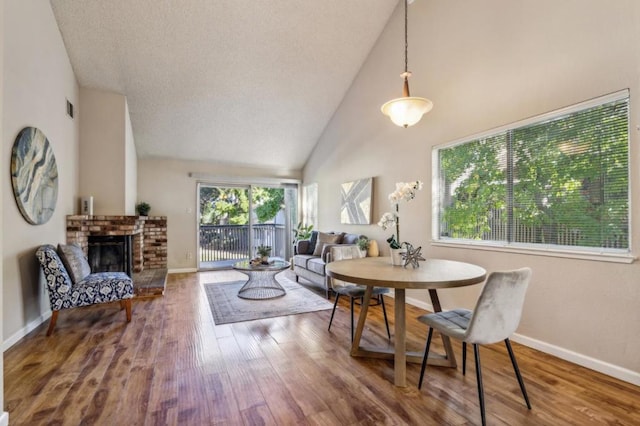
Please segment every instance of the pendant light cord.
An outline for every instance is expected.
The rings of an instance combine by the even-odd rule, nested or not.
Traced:
[[[408,23],[408,14],[407,10],[408,6],[408,0],[404,0],[405,12],[405,35],[404,33],[405,39],[405,66],[404,70],[406,74],[408,71],[408,29],[407,31]]]
[[[411,97],[409,89],[408,77],[412,74],[408,70],[408,6],[409,0],[404,0],[404,38],[405,44],[404,71],[400,76],[403,80],[403,92],[402,97],[391,100],[382,105],[381,109],[384,114],[390,117],[393,123],[397,125],[405,128],[416,124],[424,114],[432,109],[433,104],[430,100],[419,97]]]

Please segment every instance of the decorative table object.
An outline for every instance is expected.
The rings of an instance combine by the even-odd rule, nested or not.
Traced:
[[[361,236],[356,243],[363,257],[367,256],[368,250],[370,246],[371,242],[366,236]]]
[[[376,240],[369,240],[369,246],[367,252],[367,256],[370,257],[378,257],[379,255],[379,248]]]
[[[271,246],[261,245],[257,247],[257,253],[261,259],[263,265],[264,264],[269,264],[269,258],[272,249]]]
[[[400,239],[399,214],[399,202],[403,200],[408,202],[415,198],[416,192],[422,189],[423,183],[418,180],[411,182],[397,182],[395,191],[389,194],[388,198],[394,208],[395,212],[385,212],[377,224],[385,230],[390,227],[395,225],[396,232],[387,239],[391,250],[391,259],[392,265],[397,266],[403,265],[402,253],[406,250],[402,248],[403,244]],[[401,249],[402,252],[396,251]]]
[[[390,250],[391,260],[391,264],[394,266],[401,266],[405,263],[404,262],[403,258],[406,252],[406,248],[391,248]]]
[[[422,247],[415,248],[409,243],[405,242],[406,252],[402,254],[405,269],[408,265],[412,265],[414,269],[415,268],[419,267],[419,261],[425,261],[426,259],[422,257],[421,250]]]

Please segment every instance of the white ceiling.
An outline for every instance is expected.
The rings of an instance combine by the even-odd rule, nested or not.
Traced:
[[[300,169],[341,101],[395,8],[399,0],[260,0],[249,2],[229,0],[50,0],[75,73],[81,87],[104,89],[123,94],[127,97],[138,156],[202,160],[273,168]]]

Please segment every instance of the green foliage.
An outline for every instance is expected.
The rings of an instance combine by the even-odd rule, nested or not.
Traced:
[[[248,214],[249,202],[246,190],[234,188],[219,189],[218,197],[212,202],[212,206],[210,219],[210,223],[219,224],[244,225],[248,223],[249,218]]]
[[[357,244],[360,250],[366,250],[368,249],[370,244],[370,240],[365,236],[362,236],[358,239]]]
[[[267,257],[270,255],[272,248],[271,246],[261,245],[259,245],[256,250],[259,256],[263,257]]]
[[[231,188],[209,187],[203,186],[200,190],[200,202],[201,224],[210,224],[219,225],[223,224],[244,225],[249,222],[249,205],[248,190],[241,188]],[[254,187],[252,193],[255,213],[258,221],[264,223],[274,219],[277,214],[284,206],[284,190],[279,188],[266,188]]]
[[[264,223],[275,218],[278,212],[284,208],[284,189],[280,188],[272,188],[254,187],[252,192],[256,216],[260,223]]]
[[[312,234],[313,226],[312,224],[308,225],[305,225],[301,222],[299,222],[296,229],[293,230],[294,237],[293,241],[294,245],[297,241],[310,239]]]
[[[446,194],[441,201],[441,233],[452,238],[491,239],[498,235],[504,240],[529,243],[575,245],[594,247],[607,246],[613,241],[623,241],[622,246],[628,248],[628,118],[626,101],[619,101],[575,113],[549,121],[511,130],[495,136],[440,150],[441,193]],[[512,228],[513,235],[508,234],[509,215],[517,226]],[[513,184],[512,203],[509,203],[509,182]],[[512,158],[512,168],[507,167]]]
[[[397,241],[395,235],[393,235],[386,240],[389,245],[391,249],[399,249],[401,248],[401,244]]]
[[[144,202],[139,202],[136,206],[136,211],[139,215],[143,216],[147,216],[149,212],[151,207],[148,203],[143,201]]]
[[[455,187],[453,203],[445,209],[443,216],[444,221],[448,224],[450,237],[480,239],[483,233],[488,231],[488,210],[504,208],[506,199],[506,190],[504,184],[506,178],[504,168],[499,165],[499,154],[505,140],[504,135],[491,138],[483,139],[441,151],[441,168],[445,174],[449,187]]]
[[[214,203],[220,194],[220,190],[216,187],[200,186],[200,203],[201,223],[206,224],[213,224],[214,220],[212,217],[213,213],[212,212]]]

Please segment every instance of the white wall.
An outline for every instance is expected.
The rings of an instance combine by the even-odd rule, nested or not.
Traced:
[[[581,0],[565,1],[543,0],[463,2],[420,0],[409,6],[409,68],[414,74],[410,81],[412,95],[431,98],[435,108],[415,126],[407,129],[396,127],[378,110],[385,101],[401,95],[401,73],[403,69],[403,7],[399,6],[320,140],[304,170],[304,183],[319,183],[319,229],[361,232],[378,240],[385,254],[389,254],[384,240],[391,234],[374,225],[345,227],[339,222],[339,183],[374,175],[374,224],[389,207],[387,197],[397,181],[422,180],[426,186],[411,203],[401,205],[403,239],[423,247],[427,256],[474,262],[490,271],[530,265],[534,272],[519,330],[520,340],[624,378],[640,384],[640,280],[640,263],[623,264],[431,246],[431,151],[434,146],[625,88],[631,89],[631,179],[633,195],[640,185],[638,142],[640,71],[640,3],[635,0]],[[472,308],[480,287],[443,291],[440,300],[446,309],[460,304]],[[640,252],[640,199],[633,196],[632,243],[636,257]],[[409,296],[427,302],[425,292],[410,292]]]
[[[124,181],[125,199],[124,214],[129,215],[136,215],[135,207],[137,200],[137,155],[129,111],[128,104],[125,98],[125,183]]]
[[[4,55],[4,1],[0,5],[0,99],[4,99],[3,91],[4,83],[3,75],[4,71],[3,63]],[[4,202],[2,195],[5,190],[5,185],[9,175],[8,169],[5,163],[0,165],[0,223],[2,223],[2,219],[4,208]],[[4,379],[3,356],[3,351],[0,351],[0,407],[4,408]],[[0,330],[2,330],[2,318],[4,314],[3,299],[3,262],[0,262]],[[4,426],[8,424],[8,412],[2,412],[0,416],[0,424]],[[0,259],[3,259],[3,231],[0,227]],[[0,142],[4,147],[3,120],[0,120]],[[0,117],[2,117],[3,109],[3,102],[0,101]]]
[[[47,243],[55,244],[66,241],[66,215],[75,213],[78,190],[79,131],[78,120],[73,120],[66,116],[66,98],[78,108],[79,89],[55,20],[49,2],[10,0],[4,3],[5,23],[3,33],[4,40],[2,156],[0,163],[5,171],[2,175],[2,258],[3,268],[2,273],[3,289],[2,293],[3,343],[14,342],[32,327],[37,326],[50,312],[46,289],[39,281],[40,273],[34,254],[39,245]],[[22,217],[15,203],[8,170],[3,167],[10,164],[11,150],[17,134],[26,126],[34,126],[43,131],[51,144],[56,158],[59,177],[58,198],[54,214],[47,223],[36,226],[28,224]]]
[[[153,159],[139,159],[138,164],[138,198],[149,203],[151,207],[150,216],[167,216],[168,260],[168,268],[174,270],[194,269],[198,266],[196,257],[197,249],[197,186],[198,180],[189,176],[190,172],[211,176],[211,180],[215,181],[216,177],[223,178],[233,177],[240,178],[273,178],[300,179],[300,174],[295,172],[243,167],[238,167],[205,162]]]
[[[134,209],[129,210],[131,198],[135,199],[135,194],[129,195],[133,186],[130,180],[135,170],[133,164],[135,158],[127,158],[130,153],[135,151],[125,95],[96,89],[81,88],[80,92],[81,108],[79,112],[81,145],[80,152],[80,192],[82,196],[94,196],[94,215],[113,215],[134,214]]]

